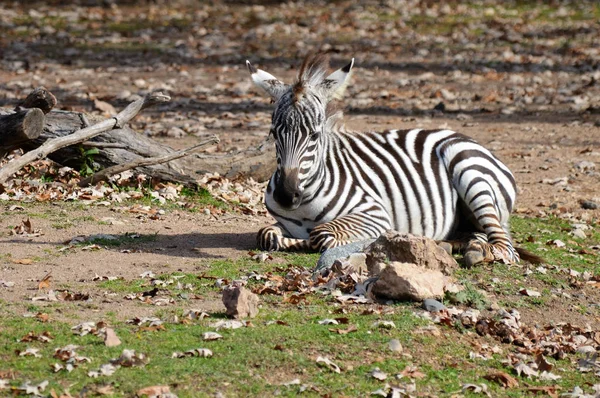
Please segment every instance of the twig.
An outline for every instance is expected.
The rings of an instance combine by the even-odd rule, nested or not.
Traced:
[[[15,173],[25,166],[39,159],[43,159],[49,154],[61,148],[83,142],[114,128],[121,128],[138,114],[142,110],[155,104],[169,101],[170,97],[161,93],[152,93],[144,98],[133,102],[129,105],[121,112],[114,117],[77,131],[70,135],[53,139],[47,141],[39,147],[8,163],[0,169],[0,185],[2,185]]]
[[[212,136],[207,140],[188,148],[162,156],[149,158],[142,158],[123,164],[113,166],[100,171],[91,176],[84,179],[79,182],[79,187],[85,187],[98,182],[107,180],[110,176],[138,167],[161,164],[186,156],[196,149],[211,144],[216,144],[221,140],[216,136]]]
[[[101,148],[111,148],[126,149],[127,145],[120,143],[113,143],[95,142],[89,141],[91,142],[82,142],[82,146],[88,147]]]

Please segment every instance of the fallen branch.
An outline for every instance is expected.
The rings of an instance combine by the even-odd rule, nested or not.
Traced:
[[[155,104],[169,101],[170,97],[161,93],[153,93],[140,100],[135,101],[129,105],[121,112],[112,118],[105,120],[93,125],[82,129],[70,135],[46,141],[46,142],[36,149],[29,152],[18,158],[13,160],[0,169],[0,185],[3,185],[9,178],[23,167],[39,159],[43,159],[51,153],[59,149],[79,143],[88,140],[105,132],[116,128],[120,129],[133,118],[142,110]]]
[[[211,144],[215,144],[219,142],[219,139],[216,135],[207,140],[188,148],[163,156],[148,158],[141,158],[125,164],[116,165],[97,172],[93,175],[84,179],[79,182],[79,187],[85,187],[98,182],[107,180],[111,176],[137,167],[153,165],[165,163],[188,155],[196,149]]]

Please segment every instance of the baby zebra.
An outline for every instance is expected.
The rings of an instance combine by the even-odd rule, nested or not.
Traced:
[[[266,207],[277,223],[260,230],[256,239],[262,250],[302,250],[323,251],[329,248],[368,238],[375,238],[388,229],[424,236],[440,241],[453,241],[453,248],[463,250],[466,265],[497,261],[516,264],[522,254],[530,260],[536,260],[535,256],[513,246],[510,235],[508,221],[515,202],[516,192],[515,180],[509,169],[486,149],[470,138],[450,130],[392,130],[381,132],[349,133],[341,123],[342,113],[333,111],[330,102],[341,97],[348,82],[354,61],[327,76],[328,58],[321,54],[306,57],[293,85],[285,84],[272,75],[247,63],[253,82],[270,95],[275,104],[270,133],[275,137],[277,168],[268,185],[265,198]],[[469,232],[467,239],[455,240]]]

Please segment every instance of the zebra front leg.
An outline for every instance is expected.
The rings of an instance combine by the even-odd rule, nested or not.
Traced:
[[[257,245],[261,250],[270,251],[305,251],[309,249],[309,241],[306,239],[298,239],[285,236],[285,229],[278,223],[260,229],[257,235]]]
[[[386,230],[392,228],[387,216],[382,216],[383,211],[378,211],[373,213],[355,213],[344,216],[318,226],[313,229],[310,234],[309,241],[310,249],[319,252],[321,252],[333,247],[344,245],[352,242],[372,238],[376,238]]]

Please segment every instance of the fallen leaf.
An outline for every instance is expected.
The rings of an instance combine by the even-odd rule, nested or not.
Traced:
[[[37,313],[35,317],[36,317],[36,319],[43,323],[45,323],[49,321],[49,316],[47,313],[43,313],[39,312],[41,313]]]
[[[17,355],[20,356],[32,356],[37,358],[41,358],[42,356],[39,352],[40,350],[36,348],[26,348],[26,349],[22,351],[20,350],[16,350]]]
[[[399,378],[406,377],[408,378],[421,379],[427,376],[424,373],[420,372],[416,366],[407,365],[403,371],[399,374],[396,376]]]
[[[562,378],[561,376],[554,374],[548,371],[544,371],[539,375],[539,379],[542,380],[550,380],[554,381]]]
[[[375,368],[370,372],[370,376],[378,380],[383,381],[387,379],[388,375],[384,372],[382,372],[379,368]]]
[[[484,379],[495,382],[501,385],[506,388],[518,387],[519,385],[518,381],[513,377],[506,373],[505,372],[497,371],[484,376],[483,377]]]
[[[217,340],[223,338],[223,336],[215,332],[207,332],[203,333],[203,340],[208,341]]]
[[[531,297],[540,297],[541,295],[541,293],[531,289],[526,289],[524,288],[519,291],[520,294]]]
[[[357,331],[358,329],[356,325],[350,325],[348,328],[344,329],[340,329],[330,328],[329,331],[335,333],[342,335]]]
[[[94,106],[96,110],[99,110],[111,116],[113,116],[117,114],[116,110],[115,109],[110,103],[96,99],[95,101],[94,99]]]
[[[329,325],[334,324],[332,325],[337,325],[339,324],[337,320],[333,319],[324,319],[320,321],[318,321],[318,324],[323,325]]]
[[[529,378],[533,376],[539,377],[539,372],[533,369],[528,365],[521,361],[514,366],[514,368],[517,373],[517,375],[521,376],[523,375]]]
[[[329,368],[332,371],[336,373],[341,373],[341,370],[338,365],[337,365],[329,359],[330,358],[318,356],[316,360],[317,364],[320,366]]]
[[[170,387],[165,385],[162,385],[158,386],[152,386],[143,388],[138,390],[136,394],[139,398],[145,395],[149,397],[157,397],[161,395],[161,394],[165,394],[170,393]]]
[[[13,258],[12,263],[17,264],[25,265],[29,265],[33,264],[33,260],[28,258],[25,258],[21,259],[14,259]]]
[[[226,329],[236,329],[241,328],[246,326],[245,322],[236,320],[221,320],[210,324],[209,323],[209,327],[213,327],[217,330]]]
[[[41,290],[50,288],[52,276],[50,271],[47,275],[42,278],[38,285],[38,290]]]
[[[546,360],[542,354],[541,353],[536,355],[535,360],[537,367],[538,370],[543,372],[546,371],[551,371],[554,366]]]
[[[489,394],[487,391],[487,385],[483,383],[479,385],[475,384],[463,384],[461,387],[463,392],[469,391],[470,392],[477,394],[483,394],[489,396]]]

